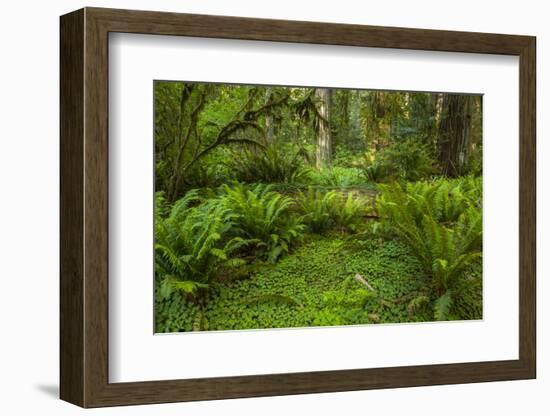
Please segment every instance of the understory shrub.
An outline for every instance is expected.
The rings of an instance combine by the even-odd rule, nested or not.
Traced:
[[[392,176],[392,172],[391,168],[387,165],[379,161],[370,161],[368,156],[365,156],[365,160],[363,163],[363,174],[366,180],[370,182],[374,182],[378,183],[386,181],[391,177],[395,177],[395,175]]]
[[[354,199],[352,193],[348,192],[346,197],[335,191],[322,192],[309,186],[307,192],[300,192],[297,198],[298,204],[304,222],[308,227],[308,231],[316,233],[322,233],[327,231],[332,228],[338,228],[350,231],[356,231],[363,220],[363,216],[366,210],[366,202],[360,197]]]
[[[227,160],[231,157],[231,152],[228,148],[218,147],[213,150],[201,158],[187,174],[184,178],[186,189],[207,188],[212,188],[217,187],[229,180],[234,179],[234,174],[229,168],[225,162]]]
[[[337,227],[351,231],[357,231],[358,228],[364,221],[363,217],[366,213],[366,201],[360,197],[354,198],[352,193],[349,192],[346,198],[341,201],[340,204],[334,205],[332,213],[333,219]]]
[[[351,167],[355,167],[358,158],[361,152],[351,150],[345,146],[337,146],[334,148],[333,161],[333,166]]]
[[[302,223],[300,217],[290,211],[295,202],[290,198],[273,191],[269,185],[257,185],[251,188],[241,184],[223,185],[217,196],[202,200],[196,190],[190,191],[169,209],[162,193],[156,195],[155,224],[155,269],[160,298],[168,298],[173,291],[179,291],[191,296],[204,293],[218,276],[229,270],[239,268],[247,263],[246,257],[251,253],[253,259],[258,258],[274,262],[284,253],[288,252],[292,243],[300,238],[305,227]]]
[[[173,291],[177,290],[189,295],[194,295],[209,288],[210,284],[220,269],[237,267],[242,265],[244,260],[232,257],[240,248],[257,242],[252,239],[245,239],[239,236],[230,236],[230,231],[234,225],[234,214],[227,208],[220,204],[206,202],[200,205],[193,205],[199,201],[196,191],[190,191],[185,196],[174,204],[166,218],[157,217],[155,232],[155,273],[157,277],[160,299],[168,298]],[[162,196],[157,196],[157,206],[162,206]]]
[[[462,318],[453,312],[453,304],[459,304],[461,295],[469,284],[478,285],[480,279],[472,271],[481,262],[482,250],[482,223],[480,179],[467,178],[454,180],[443,180],[402,185],[393,184],[380,187],[381,193],[377,199],[377,208],[383,230],[394,234],[410,248],[422,265],[426,274],[430,276],[432,292],[435,299],[433,305],[434,317],[439,320]]]
[[[436,172],[435,168],[436,164],[434,157],[426,146],[415,140],[407,140],[405,139],[397,142],[386,148],[376,153],[375,157],[373,153],[367,153],[364,157],[362,165],[363,173],[367,180],[377,182],[385,182],[394,180],[413,181],[421,180],[429,177]]]
[[[274,263],[283,253],[288,252],[291,244],[300,238],[305,227],[300,218],[292,213],[294,202],[291,198],[274,191],[270,185],[260,184],[251,187],[241,184],[235,184],[231,186],[224,185],[218,198],[220,205],[231,213],[232,233],[246,240],[254,240],[257,255]]]
[[[337,197],[336,192],[332,191],[327,192],[323,192],[319,190],[315,190],[310,186],[306,192],[300,192],[300,193],[297,199],[300,211],[303,215],[303,221],[307,226],[309,231],[315,233],[322,233],[333,227],[333,220],[331,217],[331,206]]]
[[[426,214],[439,223],[454,223],[467,208],[472,207],[481,209],[482,191],[481,178],[467,177],[458,179],[441,179],[437,180],[403,184],[395,183],[378,185],[380,193],[377,199],[377,206],[381,214],[390,212],[395,222],[408,222],[410,218],[418,224]]]
[[[314,169],[310,170],[308,174],[309,183],[313,185],[336,187],[346,187],[360,185],[365,183],[365,179],[361,169],[353,167],[347,167],[335,166],[333,167],[320,170]]]
[[[299,151],[292,149],[287,146],[274,145],[270,145],[264,148],[256,147],[243,148],[240,152],[233,152],[232,157],[228,163],[229,168],[238,181],[248,183],[297,183],[303,181],[309,170],[304,166],[303,159]]]

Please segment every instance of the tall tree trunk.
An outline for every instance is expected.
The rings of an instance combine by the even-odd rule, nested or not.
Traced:
[[[320,169],[331,165],[331,149],[332,145],[331,140],[331,135],[329,122],[330,116],[330,110],[331,90],[326,88],[318,88],[315,92],[316,97],[319,99],[318,109],[319,115],[316,127],[317,134],[316,165]]]
[[[413,96],[409,92],[405,92],[404,95],[404,116],[406,120],[410,120],[411,118],[411,109]]]
[[[464,95],[445,95],[442,102],[442,109],[438,135],[439,159],[442,169],[442,174],[454,177],[464,174],[467,165],[470,147],[471,131],[471,97]]]
[[[350,90],[341,90],[339,93],[339,99],[337,104],[333,93],[331,105],[333,106],[331,115],[332,119],[336,121],[336,126],[331,126],[333,135],[332,140],[334,146],[344,146],[349,147],[350,143],[350,107],[351,103],[350,94]]]
[[[362,96],[361,91],[351,91],[350,94],[349,119],[349,123],[350,139],[356,140],[360,138],[360,148],[363,150],[366,144],[366,136],[361,121],[362,117],[361,110],[361,104]]]
[[[380,91],[375,91],[373,97],[371,104],[372,108],[370,111],[372,112],[371,120],[374,143],[374,151],[377,152],[381,150],[387,143],[388,137],[382,137],[390,135],[390,127],[391,121],[388,123],[386,111],[386,92]]]
[[[441,116],[443,104],[443,99],[444,95],[440,93],[437,93],[435,97],[435,102],[436,100],[435,107],[435,120],[438,127],[441,119]]]
[[[274,132],[273,125],[273,117],[270,113],[265,116],[265,124],[266,138],[268,143],[271,143],[273,139]],[[267,87],[265,92],[265,96],[266,102],[267,103],[270,101],[272,93],[272,87]]]
[[[173,201],[176,199],[181,182],[183,173],[181,170],[181,166],[183,162],[183,156],[197,122],[198,115],[198,111],[192,113],[189,120],[186,119],[186,113],[185,109],[189,102],[193,94],[197,89],[193,84],[184,84],[181,91],[178,121],[177,138],[175,142],[178,148],[175,160],[173,163],[173,170],[168,189],[168,198]],[[205,96],[201,91],[200,101],[197,110],[201,107],[204,102]],[[188,125],[186,129],[185,127],[186,121]]]

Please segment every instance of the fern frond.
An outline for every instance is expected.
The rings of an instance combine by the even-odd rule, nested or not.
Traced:
[[[434,315],[435,319],[439,321],[443,321],[448,319],[451,308],[453,302],[452,297],[452,292],[448,291],[438,298],[434,303]]]
[[[427,276],[431,277],[433,290],[438,294],[445,293],[445,297],[440,297],[433,308],[438,317],[444,316],[446,320],[454,298],[460,298],[468,270],[481,259],[482,239],[481,181],[473,178],[462,178],[453,180],[443,179],[430,182],[409,183],[405,185],[391,184],[380,186],[381,193],[376,200],[377,211],[382,223],[381,227],[400,239],[407,245],[423,266]]]

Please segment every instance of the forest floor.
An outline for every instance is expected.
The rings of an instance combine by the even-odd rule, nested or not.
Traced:
[[[208,301],[202,315],[203,329],[219,330],[296,327],[422,321],[432,320],[429,309],[410,315],[408,305],[411,299],[425,292],[426,279],[417,260],[411,255],[406,247],[397,242],[378,239],[368,239],[363,242],[353,241],[340,234],[333,235],[321,237],[309,236],[310,240],[291,254],[280,260],[276,265],[262,263],[247,279],[221,284]],[[369,289],[354,277],[360,274],[374,290]]]
[[[170,298],[157,304],[157,324],[164,332],[213,331],[240,330],[417,322],[435,321],[434,305],[441,296],[434,284],[433,276],[427,272],[409,246],[390,233],[376,232],[369,225],[378,214],[373,210],[377,191],[373,186],[339,187],[323,186],[322,192],[332,191],[341,195],[342,201],[350,196],[367,201],[359,215],[365,219],[357,229],[335,224],[328,232],[306,233],[292,242],[288,253],[284,254],[274,263],[251,252],[242,265],[231,268],[220,268],[202,295],[173,293]],[[465,283],[452,289],[458,294],[453,300],[453,312],[449,319],[482,319],[482,286],[475,283],[481,278],[482,264],[480,256],[466,271]],[[277,191],[292,198],[304,192],[299,187],[276,183]]]

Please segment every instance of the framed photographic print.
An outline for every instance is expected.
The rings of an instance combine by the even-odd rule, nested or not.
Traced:
[[[92,407],[525,379],[536,377],[535,286],[535,37],[91,8],[61,16],[61,381],[60,398],[83,407]]]

